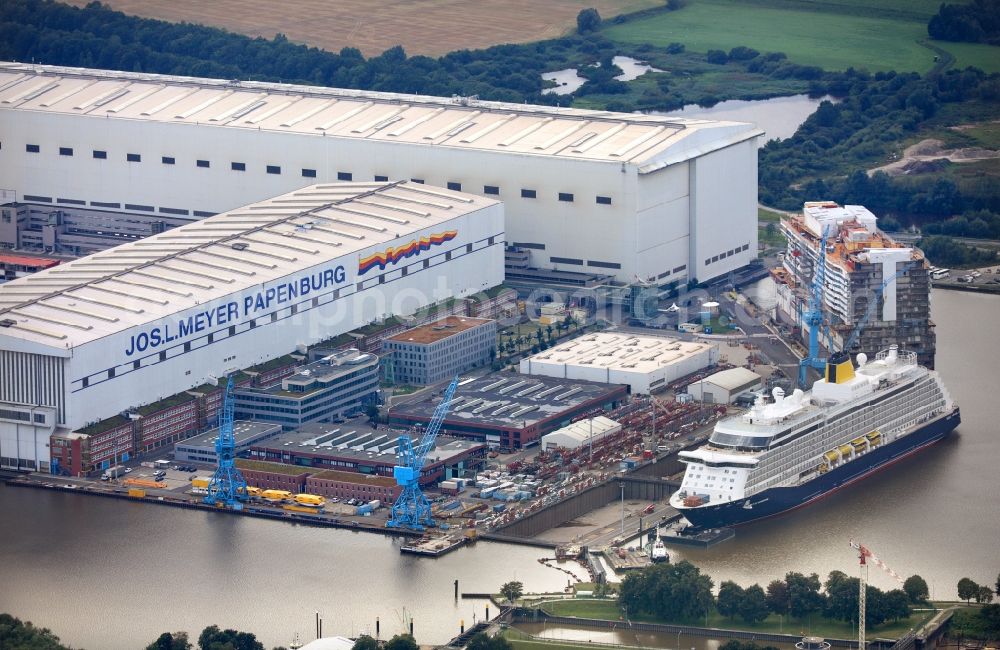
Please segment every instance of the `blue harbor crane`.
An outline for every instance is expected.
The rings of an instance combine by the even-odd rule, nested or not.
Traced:
[[[828,229],[824,229],[821,237],[817,263],[813,276],[813,281],[810,288],[808,309],[803,313],[803,323],[809,328],[808,355],[799,361],[799,385],[805,388],[807,380],[807,369],[811,367],[822,372],[826,364],[826,359],[819,357],[819,334],[824,322],[824,315],[822,303],[826,271],[826,252]]]
[[[242,510],[242,502],[248,499],[247,483],[239,470],[235,466],[234,405],[234,384],[231,375],[227,381],[219,417],[219,434],[214,445],[218,461],[217,468],[208,486],[204,502],[210,505],[223,506],[236,510]]]
[[[458,385],[457,376],[445,390],[442,400],[435,410],[431,420],[416,447],[411,437],[404,435],[399,436],[397,443],[398,462],[393,472],[397,484],[403,488],[391,509],[391,515],[386,525],[392,528],[408,528],[419,531],[435,526],[432,516],[430,503],[421,490],[419,480],[429,452],[433,447]]]

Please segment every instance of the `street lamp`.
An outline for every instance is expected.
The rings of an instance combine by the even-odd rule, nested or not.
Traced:
[[[621,490],[621,532],[624,537],[625,531],[625,515],[624,492],[624,481],[622,480],[620,484]],[[624,544],[624,539],[622,541]]]

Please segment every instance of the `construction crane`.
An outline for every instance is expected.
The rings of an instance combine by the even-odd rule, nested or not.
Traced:
[[[402,490],[392,507],[390,518],[386,525],[392,528],[408,528],[421,531],[435,525],[432,517],[430,503],[422,492],[418,482],[428,454],[434,445],[458,384],[458,377],[455,377],[446,390],[418,444],[414,446],[413,439],[405,435],[399,436],[397,443],[398,462],[393,471],[394,478]]]
[[[890,568],[869,549],[860,543],[850,540],[850,546],[855,549],[858,553],[860,567],[859,572],[859,593],[858,646],[859,650],[864,650],[866,642],[865,620],[866,612],[866,596],[868,576],[868,562],[873,563],[895,579],[900,583],[904,582],[903,578]]]
[[[808,355],[800,360],[799,373],[799,385],[805,389],[807,378],[807,369],[811,367],[821,371],[825,368],[826,360],[819,356],[819,332],[824,322],[822,299],[824,289],[826,270],[826,248],[829,229],[824,228],[821,236],[817,263],[809,293],[809,307],[803,314],[803,323],[809,327]]]
[[[239,470],[234,463],[235,455],[233,378],[229,376],[227,381],[219,417],[219,434],[214,444],[217,456],[217,468],[208,486],[204,502],[216,506],[223,506],[236,510],[242,510],[242,502],[248,499],[247,483]]]
[[[862,331],[874,313],[885,290],[900,275],[904,275],[914,266],[919,263],[912,262],[903,270],[898,272],[882,282],[880,286],[874,291],[873,295],[868,304],[867,309],[842,347],[843,352],[850,354],[851,349],[857,342]]]

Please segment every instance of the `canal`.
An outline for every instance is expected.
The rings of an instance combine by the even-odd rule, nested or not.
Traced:
[[[324,633],[350,635],[373,630],[378,617],[383,636],[401,631],[410,616],[420,643],[441,643],[485,612],[484,601],[453,600],[453,580],[458,579],[463,592],[491,592],[508,580],[521,580],[528,591],[559,590],[566,585],[566,575],[537,563],[543,550],[481,542],[434,561],[399,555],[399,541],[387,537],[45,491],[0,487],[0,609],[52,629],[69,645],[112,650],[143,647],[162,632],[184,629],[196,636],[209,623],[254,632],[268,647],[289,644],[295,632],[310,640],[316,610],[324,617]],[[804,510],[742,529],[734,540],[708,550],[671,550],[673,558],[693,560],[715,579],[764,584],[790,570],[826,574],[835,568],[853,574],[856,562],[847,542],[854,537],[870,546],[901,575],[923,574],[936,598],[955,598],[957,580],[964,576],[991,585],[1000,567],[995,541],[1000,538],[1000,501],[997,382],[1000,353],[993,336],[993,321],[1000,313],[1000,298],[959,292],[935,291],[932,303],[938,338],[937,366],[963,412],[963,423],[956,434],[937,447]],[[873,568],[872,582],[885,589],[894,585]]]

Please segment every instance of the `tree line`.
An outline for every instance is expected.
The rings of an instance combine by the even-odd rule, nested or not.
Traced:
[[[757,583],[745,588],[732,581],[721,582],[717,597],[712,596],[713,581],[690,562],[684,561],[675,564],[657,565],[628,576],[622,581],[619,602],[627,613],[651,615],[666,621],[695,623],[715,610],[721,615],[731,619],[740,618],[745,624],[756,624],[775,614],[801,620],[814,615],[845,622],[857,622],[858,612],[859,579],[850,577],[839,571],[832,571],[823,584],[817,574],[787,573],[784,579],[771,581],[765,588]],[[888,621],[895,621],[910,617],[913,606],[925,603],[929,595],[926,581],[917,574],[907,579],[901,589],[883,591],[871,585],[866,586],[866,625],[875,627]]]
[[[960,42],[977,42],[1000,45],[1000,0],[974,0],[968,4],[942,4],[937,13],[930,20],[927,27],[930,37],[937,40]]]

